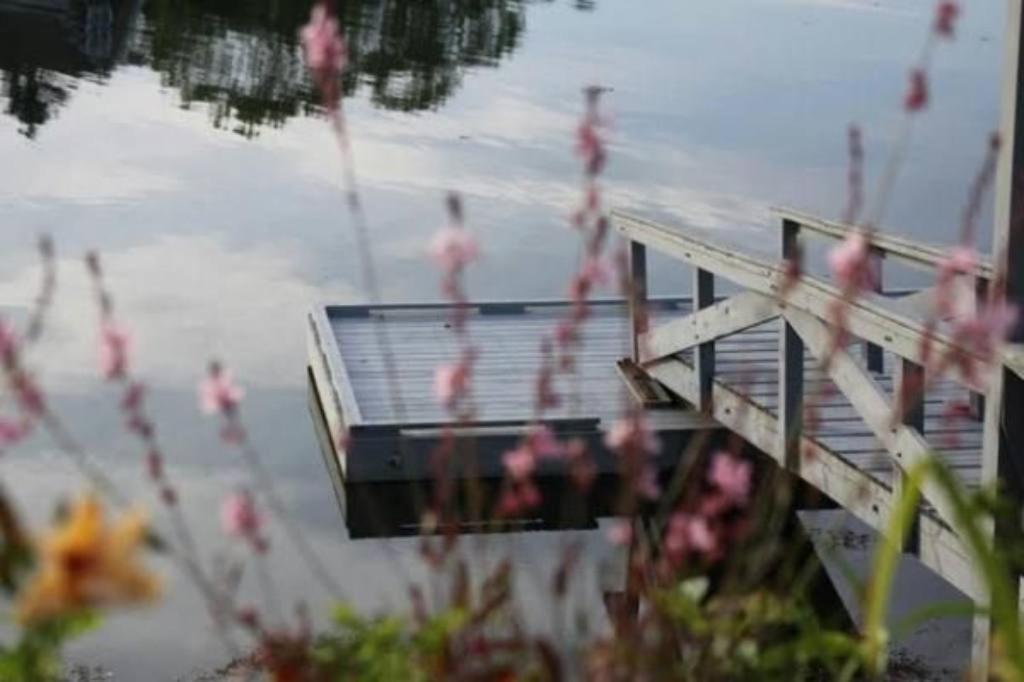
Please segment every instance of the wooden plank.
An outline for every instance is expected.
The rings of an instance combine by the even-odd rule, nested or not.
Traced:
[[[628,239],[642,242],[651,247],[723,277],[739,285],[769,296],[778,296],[785,282],[786,274],[783,268],[773,263],[770,256],[744,253],[735,247],[716,244],[705,236],[699,237],[614,210],[612,216],[615,229]],[[866,294],[851,302],[847,308],[847,327],[851,334],[876,344],[900,356],[913,359],[919,356],[922,338],[926,331],[925,321],[893,308],[884,296]],[[786,305],[828,320],[836,301],[841,300],[841,292],[832,285],[806,275],[788,289]],[[983,381],[955,366],[949,376],[962,384],[976,390],[984,391]],[[938,354],[947,354],[956,347],[945,333],[934,333],[932,351]],[[978,363],[984,362],[982,358],[974,357]]]
[[[933,273],[947,256],[950,247],[928,244],[879,230],[872,235],[872,245],[877,249],[910,266]],[[825,220],[809,214],[787,207],[772,208],[773,213],[780,218],[793,221],[801,225],[806,231],[839,240],[843,240],[860,228],[834,221]],[[980,260],[973,275],[990,280],[993,270],[991,262]]]
[[[696,348],[694,354],[695,377],[697,382],[695,395],[696,399],[694,403],[697,409],[703,413],[710,412],[713,385],[715,370],[715,344],[714,340],[703,339]],[[693,273],[693,279],[692,292],[694,309],[699,312],[708,308],[714,304],[715,294],[715,282],[713,273],[697,267]]]
[[[803,339],[812,354],[826,364],[830,375],[837,387],[841,390],[884,446],[894,458],[894,462],[906,471],[912,468],[920,461],[932,457],[929,445],[918,431],[905,425],[894,421],[894,411],[874,378],[861,367],[842,349],[833,349],[833,334],[828,326],[813,316],[795,309],[788,309],[783,313]],[[936,508],[941,519],[952,524],[955,517],[950,504],[941,487],[933,481],[925,481],[922,486],[922,496]]]
[[[691,348],[701,343],[731,335],[762,323],[778,315],[780,311],[775,300],[757,292],[746,291],[699,310],[687,316],[664,323],[644,335],[640,345],[642,349],[642,362],[650,362]]]
[[[812,439],[804,437],[801,442],[802,460],[798,475],[876,530],[882,529],[892,503],[892,494],[889,488],[847,461],[839,454],[823,447]],[[712,417],[754,446],[780,460],[781,454],[773,450],[778,445],[778,421],[771,413],[716,380],[713,388]],[[967,555],[960,542],[948,527],[927,513],[921,523],[921,561],[966,594],[972,596],[978,593]],[[646,368],[651,375],[685,400],[693,401],[694,380],[692,367],[678,358],[667,358],[652,364]]]

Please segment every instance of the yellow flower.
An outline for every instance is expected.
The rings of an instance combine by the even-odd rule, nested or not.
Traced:
[[[36,573],[17,599],[17,617],[23,625],[87,608],[136,603],[151,600],[158,594],[158,581],[139,561],[137,550],[145,538],[145,519],[139,511],[126,514],[112,524],[107,524],[102,506],[95,496],[89,495],[77,500],[69,514],[38,542]]]

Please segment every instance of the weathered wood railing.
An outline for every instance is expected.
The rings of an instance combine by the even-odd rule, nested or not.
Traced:
[[[922,458],[932,456],[923,432],[923,407],[919,401],[893,409],[900,395],[921,390],[924,371],[918,361],[924,335],[929,333],[934,354],[965,353],[947,333],[931,330],[922,316],[874,292],[848,303],[845,321],[849,333],[893,354],[897,359],[895,388],[889,396],[874,376],[842,346],[837,346],[831,322],[834,307],[843,295],[833,284],[806,275],[789,282],[780,255],[755,254],[718,243],[706,233],[668,227],[620,212],[612,212],[613,227],[629,242],[635,298],[632,323],[635,359],[647,373],[775,459],[777,463],[817,487],[875,529],[882,528],[905,472]],[[815,358],[889,456],[894,484],[886,485],[803,432],[805,353]],[[715,376],[715,341],[775,318],[781,318],[778,373],[779,397],[776,415]],[[916,532],[904,539],[906,548],[917,553],[923,562],[970,596],[982,596],[969,560],[954,531],[952,510],[939,487],[926,483],[923,495],[931,509],[920,514]],[[647,247],[689,264],[694,268],[692,314],[649,328],[644,309]],[[841,238],[846,228],[789,212],[783,219],[782,252],[794,256],[804,228]],[[885,254],[932,269],[940,262],[942,252],[881,234],[875,241]],[[950,378],[973,392],[984,393],[986,386],[978,374],[951,367]],[[1006,368],[1024,377],[1019,348],[1008,348],[1000,359]],[[715,302],[716,277],[741,287],[741,292]],[[991,277],[991,265],[979,265],[977,276]],[[693,349],[693,363],[684,363],[678,354]]]

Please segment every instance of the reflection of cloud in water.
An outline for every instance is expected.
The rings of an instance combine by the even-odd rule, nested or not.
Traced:
[[[304,314],[313,300],[354,301],[351,286],[337,281],[319,288],[309,283],[283,249],[263,247],[233,249],[215,236],[165,236],[149,243],[103,254],[109,287],[115,295],[120,319],[132,332],[139,373],[160,385],[191,385],[212,355],[223,357],[248,384],[297,387],[305,381]],[[39,351],[45,355],[47,380],[67,388],[67,381],[96,376],[96,308],[83,266],[79,260],[64,259],[60,262],[61,282],[52,315],[51,328]],[[22,269],[0,284],[7,305],[26,305],[34,294],[38,275],[35,267]],[[254,339],[273,339],[273,343],[253,343]]]

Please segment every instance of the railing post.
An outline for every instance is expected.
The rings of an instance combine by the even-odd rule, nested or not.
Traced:
[[[894,383],[896,403],[903,424],[924,434],[924,394],[925,382],[924,367],[905,358],[897,358],[895,369],[896,374]],[[918,509],[914,515],[913,521],[905,536],[899,539],[904,552],[918,555],[920,550],[920,514]],[[906,474],[898,464],[893,463],[893,483],[894,499],[898,499],[903,494],[906,481]]]
[[[641,336],[648,331],[647,286],[647,268],[646,245],[632,240],[629,242],[630,262],[630,275],[631,289],[628,303],[631,324],[632,342],[632,355],[635,362],[640,363],[642,358],[641,345]]]
[[[995,191],[993,251],[993,276],[1005,275],[1006,281],[1006,297],[1009,305],[1024,306],[1024,184],[1021,180],[1024,169],[1024,101],[1024,51],[1021,46],[1024,35],[1024,12],[1021,0],[1012,0],[1008,3],[1006,39],[1004,56],[1000,128],[1001,150],[997,163]],[[1024,421],[1018,417],[1024,412],[1024,380],[1002,365],[993,372],[986,396],[982,450],[981,486],[998,485],[1013,513],[997,516],[991,525],[994,548],[1016,547],[1021,537],[1021,511],[1024,504]],[[975,618],[972,654],[972,679],[988,679],[993,635],[991,619],[982,613]],[[1016,570],[1010,575],[1009,586],[1012,593],[1006,597],[1016,606],[1019,601],[1019,577]],[[1024,338],[1024,325],[1019,324],[1009,337],[1011,342],[1020,343]],[[983,595],[981,607],[989,606],[991,592],[976,576]],[[1011,638],[1019,622],[1018,608],[1010,608],[1013,622],[1008,624]]]
[[[871,372],[880,373],[884,372],[884,352],[882,348],[870,342],[865,342],[864,349],[867,369]],[[883,293],[883,275],[884,253],[875,249],[871,249],[869,264],[874,276],[873,279],[873,291],[880,294]]]
[[[780,317],[779,361],[779,421],[779,441],[778,450],[780,462],[790,471],[798,471],[800,459],[800,445],[803,429],[804,383],[804,366],[805,350],[803,340],[784,317]],[[782,229],[782,255],[784,259],[797,263],[802,256],[800,242],[800,224],[785,218]]]
[[[713,340],[699,344],[694,350],[694,366],[696,383],[697,409],[703,412],[710,412],[715,369],[715,345]],[[696,267],[694,271],[692,292],[693,312],[713,305],[715,297],[714,286],[714,274]]]
[[[980,421],[984,419],[985,403],[985,396],[981,393],[971,392],[969,397],[971,416]],[[989,289],[989,280],[979,277],[975,281],[975,310],[982,305],[987,298]]]

